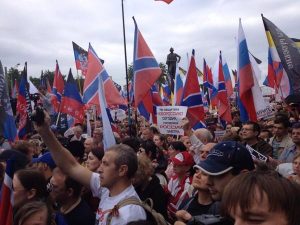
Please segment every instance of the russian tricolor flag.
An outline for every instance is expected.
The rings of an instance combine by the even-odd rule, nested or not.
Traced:
[[[183,81],[180,74],[178,65],[177,63],[176,71],[175,82],[175,86],[174,90],[175,88],[174,97],[174,104],[172,105],[180,106],[182,99],[183,89],[183,85],[184,87]]]
[[[224,57],[222,60],[223,66],[222,64],[223,68],[223,71],[225,82],[226,89],[228,97],[230,98],[232,96],[233,92],[232,80],[231,79],[229,68],[227,63],[225,59],[224,61]]]
[[[238,38],[238,72],[237,70],[238,78],[238,103],[240,110],[240,117],[242,122],[251,121],[257,121],[257,119],[252,90],[253,85],[254,87],[254,82],[252,69],[251,64],[249,57],[248,48],[243,29],[240,19],[239,23]]]

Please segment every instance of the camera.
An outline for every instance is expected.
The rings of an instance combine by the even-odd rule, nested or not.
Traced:
[[[187,225],[223,225],[225,221],[225,219],[219,215],[206,214],[202,214],[204,215],[195,216],[189,221],[188,221]]]
[[[44,122],[45,114],[44,116],[44,111],[42,107],[38,106],[38,108],[37,106],[35,112],[33,112],[30,118],[32,122],[33,121],[36,122],[37,125],[42,125]]]

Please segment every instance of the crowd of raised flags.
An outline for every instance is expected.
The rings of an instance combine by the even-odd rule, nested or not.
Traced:
[[[229,68],[220,50],[219,59],[215,70],[217,74],[213,74],[212,69],[203,58],[203,73],[197,68],[194,49],[189,60],[187,71],[177,65],[174,90],[171,90],[169,82],[158,84],[158,79],[162,75],[162,71],[140,31],[135,20],[133,60],[133,79],[129,81],[128,93],[115,84],[104,67],[103,62],[89,43],[88,52],[73,42],[76,69],[81,71],[84,78],[82,96],[70,70],[66,81],[64,81],[57,60],[52,88],[47,78],[41,76],[41,84],[47,87],[47,91],[51,96],[51,102],[57,114],[67,114],[77,121],[82,122],[84,118],[86,109],[96,107],[98,114],[107,119],[111,118],[107,109],[120,108],[127,109],[128,103],[126,97],[129,93],[130,106],[138,109],[139,113],[149,121],[156,123],[156,107],[164,105],[180,105],[188,107],[187,115],[194,128],[204,127],[205,112],[217,106],[219,120],[222,124],[231,123],[231,116],[232,98],[236,99],[237,106],[243,122],[250,120],[257,121],[257,112],[268,107],[268,102],[264,101],[257,79],[258,74],[260,71],[257,65],[257,60],[250,54],[244,32],[240,21],[237,41],[238,45],[237,70],[232,70],[232,77]],[[271,22],[262,16],[269,44],[268,59],[268,74],[264,84],[274,88],[276,92],[283,99],[290,95],[299,93],[299,62],[300,56],[297,41],[288,37]],[[11,98],[17,97],[17,111],[20,117],[17,128],[9,102],[8,88],[2,88],[1,96],[1,105],[5,105],[5,111],[1,128],[6,139],[10,141],[24,138],[31,126],[30,118],[33,109],[29,95],[29,89],[27,77],[27,62],[25,64],[19,85],[15,80],[11,93]],[[1,79],[5,80],[2,65],[0,72]],[[203,85],[199,83],[199,73],[203,79]],[[284,44],[285,50],[279,44]],[[103,91],[99,89],[103,84]],[[234,83],[230,78],[234,77]],[[285,56],[289,52],[289,57]]]
[[[83,89],[82,96],[70,69],[66,82],[60,71],[58,61],[55,68],[54,79],[52,88],[47,78],[41,80],[41,84],[46,87],[54,110],[57,115],[66,114],[79,122],[83,122],[86,109],[96,107],[98,114],[102,118],[103,126],[103,144],[105,149],[116,143],[111,126],[112,120],[109,109],[118,108],[126,108],[128,103],[125,97],[129,95],[129,105],[139,110],[140,115],[156,124],[156,107],[164,105],[187,106],[187,116],[193,128],[205,127],[205,112],[210,108],[217,107],[219,120],[222,124],[231,123],[231,111],[232,107],[230,99],[236,93],[237,107],[240,113],[241,122],[258,120],[257,112],[265,109],[269,105],[264,100],[257,79],[258,67],[255,58],[250,54],[241,22],[239,24],[237,43],[237,70],[232,70],[233,82],[231,78],[229,67],[220,51],[216,77],[213,76],[212,69],[203,58],[203,73],[196,67],[195,50],[192,51],[187,71],[177,65],[174,90],[171,90],[169,82],[160,85],[156,82],[162,74],[160,67],[138,27],[135,20],[133,60],[133,79],[129,82],[131,87],[127,87],[126,95],[122,94],[116,86],[103,65],[104,61],[100,59],[90,43],[87,51],[73,42],[76,69],[80,70],[85,79]],[[298,40],[290,38],[285,34],[270,21],[262,16],[267,38],[269,44],[268,57],[268,73],[264,84],[275,89],[276,93],[283,99],[289,96],[300,93],[300,54]],[[0,118],[1,124],[0,131],[8,141],[12,142],[18,139],[23,139],[32,127],[30,119],[33,111],[30,97],[29,82],[27,78],[27,62],[21,74],[20,84],[15,79],[10,96],[5,79],[3,68],[0,61]],[[2,194],[2,199],[0,207],[0,215],[10,217],[12,213],[11,205],[3,205],[11,200],[10,192],[13,172],[8,161]],[[17,112],[19,116],[18,124],[16,124],[9,98],[17,98]],[[199,84],[199,74],[203,75],[203,86]],[[2,224],[6,224],[6,218],[1,218]],[[161,0],[169,4],[173,0]]]

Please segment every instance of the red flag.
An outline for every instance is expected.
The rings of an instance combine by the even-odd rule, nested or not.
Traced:
[[[168,4],[169,4],[174,0],[154,0],[157,1],[162,1]]]
[[[53,105],[56,112],[60,111],[59,110],[59,105],[61,102],[61,100],[64,88],[64,80],[60,71],[59,66],[57,60],[56,62],[56,67],[54,77],[52,93],[51,97],[51,101]]]
[[[105,98],[109,108],[118,105],[126,105],[126,101],[120,94],[120,93],[109,76],[104,66],[94,50],[89,43],[88,58],[88,64],[87,71],[84,83],[83,92],[83,103],[90,105],[100,105],[99,100],[98,85],[99,87],[99,78],[101,77],[103,81],[104,86]]]
[[[19,86],[18,96],[17,101],[17,112],[19,113],[20,117],[18,127],[18,138],[23,139],[25,139],[27,134],[32,131],[31,130],[31,122],[29,119],[32,112],[30,96],[28,89],[27,74],[27,62],[26,62],[21,76],[21,80]]]
[[[193,50],[187,75],[186,81],[184,87],[182,101],[181,105],[183,106],[187,106],[188,108],[187,112],[187,116],[190,121],[191,125],[195,128],[199,128],[205,126],[203,122],[204,120],[204,110],[202,101],[202,97],[199,84],[196,67],[195,59],[194,54],[195,54],[194,50]]]
[[[148,92],[151,88],[153,84],[157,81],[160,76],[162,72],[157,62],[147,44],[138,28],[138,27],[134,19],[135,26],[134,47],[134,59],[133,63],[134,81],[134,94],[135,106],[138,106]]]
[[[225,87],[226,87],[224,74],[223,67],[221,51],[220,52],[219,62],[218,77],[218,112],[220,119],[226,121],[227,123],[231,123],[232,121],[230,105],[228,99],[227,92]]]
[[[64,93],[61,103],[61,112],[64,113],[68,114],[82,122],[84,119],[84,105],[83,103],[77,87],[76,81],[74,79],[72,74],[71,69],[70,69],[67,81],[65,86]]]
[[[0,225],[9,225],[13,224],[13,218],[12,201],[11,203],[12,197],[12,180],[14,171],[13,170],[13,162],[10,158],[7,162],[6,169],[2,186],[1,193],[0,212]]]

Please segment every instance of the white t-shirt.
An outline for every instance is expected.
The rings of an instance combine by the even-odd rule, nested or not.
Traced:
[[[109,211],[111,209],[122,200],[126,199],[130,197],[134,197],[139,198],[133,186],[131,185],[122,192],[116,196],[110,197],[109,194],[109,190],[100,186],[100,179],[98,173],[93,173],[90,182],[90,187],[94,197],[100,198],[100,202],[98,208],[97,215],[96,213],[96,218],[98,221],[98,225],[106,225],[106,222]],[[143,208],[139,206],[135,205],[127,205],[120,208],[118,217],[113,217],[110,225],[124,225],[129,222],[141,220],[146,220],[146,214]]]

